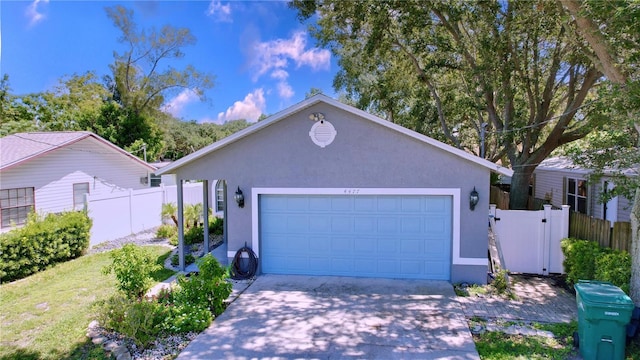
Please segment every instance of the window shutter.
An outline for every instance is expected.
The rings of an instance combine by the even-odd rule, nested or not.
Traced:
[[[567,205],[567,181],[568,181],[566,177],[563,177],[562,180],[562,205]]]

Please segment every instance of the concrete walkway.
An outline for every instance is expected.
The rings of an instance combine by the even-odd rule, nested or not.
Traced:
[[[460,304],[456,301],[452,286],[448,282],[328,277],[262,275],[242,295],[180,354],[178,359],[287,359],[294,358],[317,359],[350,359],[355,358],[378,359],[479,359]]]

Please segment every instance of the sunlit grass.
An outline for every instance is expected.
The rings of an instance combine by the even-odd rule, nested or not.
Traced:
[[[108,253],[100,253],[82,257],[59,265],[21,280],[0,286],[0,359],[50,359],[73,358],[95,358],[94,349],[87,342],[86,334],[87,326],[92,318],[92,304],[97,300],[105,299],[116,290],[114,276],[102,274],[102,268],[112,261]],[[158,262],[162,264],[171,251],[165,247],[151,246],[150,250],[154,256],[158,257]],[[164,269],[154,274],[154,280],[161,281],[174,274],[171,270]]]

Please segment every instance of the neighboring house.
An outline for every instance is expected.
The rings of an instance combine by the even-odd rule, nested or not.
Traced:
[[[225,217],[227,229],[227,255],[230,260],[245,243],[259,256],[259,271],[263,273],[430,279],[484,283],[487,277],[488,219],[490,171],[511,177],[512,171],[322,95],[316,95],[304,101],[162,168],[158,174],[175,173],[178,180],[178,192],[183,181],[190,179],[225,179],[227,186],[227,203]],[[476,189],[480,199],[474,211],[470,207],[470,194]],[[234,200],[241,192],[244,199],[243,207]]]
[[[38,213],[52,213],[70,210],[81,210],[84,206],[84,197],[86,193],[101,195],[129,189],[147,188],[148,175],[157,169],[97,135],[89,132],[77,132],[44,132],[20,133],[0,138],[0,197],[1,229],[7,231],[13,224],[20,225],[24,223],[29,212],[34,210]]]
[[[605,189],[612,189],[615,185],[610,178],[604,177],[598,184],[588,183],[587,178],[590,170],[578,167],[568,157],[553,157],[545,160],[534,170],[533,181],[533,189],[534,197],[556,206],[569,205],[571,210],[602,219],[610,220],[612,224],[617,221],[626,222],[630,221],[630,200],[624,197],[618,196],[603,204],[599,200],[601,193]]]

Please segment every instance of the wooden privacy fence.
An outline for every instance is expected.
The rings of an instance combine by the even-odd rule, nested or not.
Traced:
[[[631,243],[631,224],[628,222],[615,222],[612,227],[610,221],[595,218],[587,215],[575,212],[571,212],[570,217],[569,236],[575,238],[594,241],[598,242],[601,246],[610,248],[616,250],[622,250],[629,251]]]
[[[500,187],[494,186],[490,186],[490,204],[495,204],[498,209],[505,210],[509,210],[510,200],[510,193],[501,189]],[[536,199],[531,196],[529,196],[528,202],[527,206],[528,210],[542,210],[544,201],[540,199]]]

